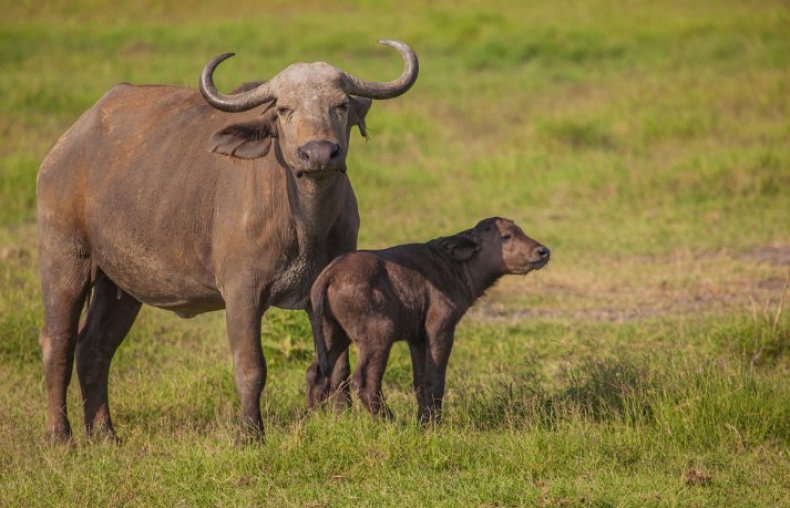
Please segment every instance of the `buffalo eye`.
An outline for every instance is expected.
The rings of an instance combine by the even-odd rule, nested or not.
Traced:
[[[291,114],[292,113],[292,109],[285,106],[281,106],[277,108],[277,114],[281,117],[285,117]]]
[[[346,103],[341,103],[336,105],[334,108],[337,112],[341,112],[344,113],[348,111],[350,106],[348,102],[344,102]]]
[[[512,237],[513,236],[509,233],[507,233],[503,235],[502,234],[501,239],[506,241],[511,239]]]

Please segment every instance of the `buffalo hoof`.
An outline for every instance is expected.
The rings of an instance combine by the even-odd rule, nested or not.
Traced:
[[[120,445],[122,442],[121,438],[119,438],[113,430],[104,428],[105,429],[95,429],[87,432],[87,436],[88,440],[92,443],[106,443],[116,445]]]
[[[252,426],[245,426],[237,430],[235,441],[235,444],[241,447],[264,443],[265,439],[265,433],[262,427]]]
[[[257,445],[265,443],[265,437],[264,433],[251,434],[244,432],[237,432],[235,440],[235,445],[238,447],[245,447]]]
[[[71,441],[72,434],[70,426],[68,425],[47,429],[44,434],[44,438],[47,443],[54,446],[69,444]]]

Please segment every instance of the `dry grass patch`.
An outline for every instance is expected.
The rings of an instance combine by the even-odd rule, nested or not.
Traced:
[[[661,256],[593,256],[588,260],[568,265],[558,256],[543,270],[524,278],[506,277],[469,312],[472,320],[486,322],[505,322],[538,318],[544,320],[573,322],[596,321],[618,322],[627,320],[674,316],[679,317],[695,314],[739,312],[759,306],[778,302],[790,280],[790,243],[776,243],[742,252],[723,250],[712,252],[681,251]]]

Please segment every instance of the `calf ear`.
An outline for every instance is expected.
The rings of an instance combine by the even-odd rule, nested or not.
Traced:
[[[262,117],[253,121],[242,123],[231,124],[214,133],[209,142],[209,151],[244,159],[252,159],[262,157],[269,152],[275,132],[274,125],[274,108],[268,107]]]
[[[349,115],[349,124],[358,126],[361,135],[367,138],[367,134],[365,122],[365,117],[372,104],[372,100],[368,98],[356,96],[350,96],[351,104]]]
[[[454,259],[460,261],[468,260],[479,248],[479,243],[475,238],[467,234],[462,233],[450,237],[446,237],[439,240],[439,245]]]

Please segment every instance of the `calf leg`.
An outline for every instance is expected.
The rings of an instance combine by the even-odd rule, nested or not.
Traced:
[[[41,227],[40,232],[42,240],[40,251],[40,266],[42,290],[44,301],[44,323],[40,335],[40,343],[43,367],[48,397],[48,419],[45,434],[48,440],[56,442],[65,442],[71,437],[71,429],[67,416],[66,393],[71,379],[79,319],[89,287],[90,279],[90,261],[86,251],[74,240],[55,242]]]
[[[349,374],[348,357],[349,339],[342,327],[333,319],[325,315],[311,317],[311,322],[314,332],[318,331],[316,327],[321,327],[319,335],[325,342],[330,370],[327,374],[320,371],[317,359],[313,361],[307,372],[307,383],[308,409],[312,409],[324,403],[331,397],[333,406],[338,413],[350,406],[350,400],[347,381]]]
[[[329,376],[323,375],[320,371],[317,360],[313,361],[307,371],[308,410],[312,410],[329,401],[336,412],[341,412],[351,406],[348,387],[349,368],[348,361],[348,342],[344,348],[338,347],[328,349],[328,353],[332,370]]]
[[[351,407],[352,403],[349,382],[350,373],[349,356],[349,349],[350,341],[346,335],[344,345],[334,364],[330,378],[329,387],[329,403],[337,413],[341,413]]]
[[[428,404],[426,395],[425,382],[426,347],[424,339],[417,342],[409,341],[409,346],[413,371],[413,386],[418,406],[418,418],[420,422],[425,422],[428,418]]]
[[[442,404],[445,387],[446,370],[453,343],[453,331],[449,330],[429,334],[425,358],[425,402],[426,410],[421,417],[422,422],[440,423],[441,419]]]
[[[382,390],[382,381],[391,347],[392,340],[373,348],[360,346],[358,365],[351,382],[361,401],[371,414],[375,416],[382,416],[388,419],[393,419],[393,414],[386,404]]]
[[[111,438],[115,437],[111,421],[108,402],[108,379],[111,361],[115,352],[127,334],[140,310],[141,303],[125,293],[121,292],[113,282],[101,273],[95,283],[92,301],[87,314],[86,322],[78,336],[76,354],[77,371],[81,387],[84,409],[85,425],[88,436],[100,435]]]
[[[328,394],[328,377],[323,376],[319,368],[317,359],[314,359],[306,371],[307,393],[307,409],[312,410],[319,406],[326,398]]]
[[[306,312],[308,316],[312,331],[316,356],[306,372],[307,409],[311,410],[321,404],[326,397],[328,390],[328,376],[320,370],[319,365],[317,340],[325,341],[324,336],[320,331],[323,319],[315,315],[310,306],[308,305]],[[328,356],[328,347],[327,351]]]

